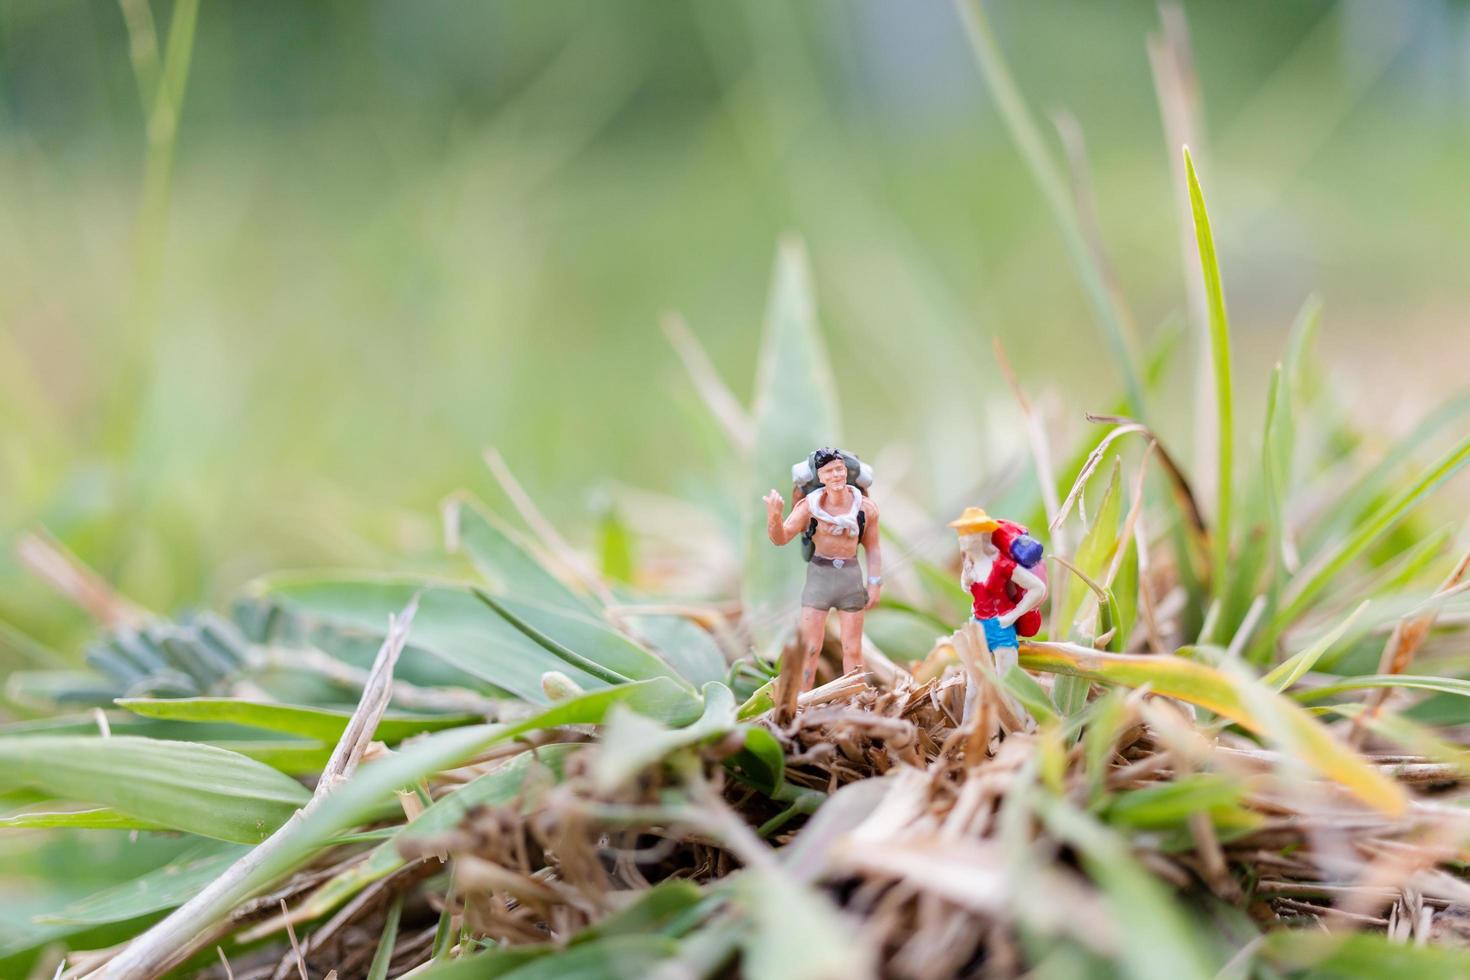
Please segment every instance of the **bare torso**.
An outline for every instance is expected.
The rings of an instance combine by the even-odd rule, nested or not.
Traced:
[[[839,526],[817,518],[817,530],[813,536],[816,555],[834,558],[850,558],[857,555],[859,542],[858,535],[843,532]],[[853,506],[853,496],[857,491],[848,487],[845,495],[839,497],[835,491],[828,491],[822,499],[823,508],[830,514],[846,514]],[[800,521],[804,527],[812,518],[808,497],[800,501],[793,510],[793,518],[797,518],[797,511],[801,512]],[[875,524],[877,509],[871,500],[862,497],[861,506],[868,524]]]

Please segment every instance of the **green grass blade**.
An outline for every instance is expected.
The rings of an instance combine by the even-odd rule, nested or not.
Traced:
[[[518,535],[498,518],[464,495],[447,500],[443,509],[446,537],[453,550],[463,551],[494,592],[514,598],[531,600],[562,609],[584,613],[597,607],[594,600],[580,595],[545,567]]]
[[[1403,789],[1371,766],[1358,754],[1339,742],[1330,732],[1292,701],[1253,680],[1232,678],[1210,666],[1170,656],[1108,654],[1066,644],[1022,643],[1019,655],[1020,665],[1028,669],[1083,676],[1097,682],[1137,688],[1146,685],[1155,693],[1187,701],[1214,712],[1259,735],[1272,736],[1277,723],[1300,753],[1301,761],[1325,777],[1337,781],[1369,805],[1387,813],[1399,814],[1408,806]],[[1254,702],[1271,707],[1270,719],[1252,708]],[[1246,698],[1237,683],[1254,685]]]
[[[1381,688],[1394,688],[1435,692],[1470,697],[1470,680],[1458,678],[1416,675],[1384,674],[1357,676],[1294,693],[1293,697],[1302,702],[1309,703],[1348,692]]]
[[[367,980],[387,980],[388,970],[395,951],[403,901],[403,895],[398,895],[390,905],[384,922],[375,953],[367,974]]]
[[[1122,942],[1121,958],[1129,976],[1147,980],[1181,980],[1185,978],[1209,979],[1216,973],[1199,944],[1196,929],[1171,893],[1136,861],[1124,840],[1088,815],[1061,800],[1042,797],[1037,807],[1048,829],[1077,848],[1088,874],[1099,884],[1121,926]],[[1147,922],[1147,929],[1128,924]]]
[[[12,814],[0,818],[0,828],[62,828],[85,829],[166,830],[171,829],[163,824],[130,816],[108,807],[79,810],[42,812],[35,811]]]
[[[1461,469],[1470,458],[1470,435],[1452,448],[1416,481],[1385,502],[1356,526],[1344,540],[1318,558],[1290,584],[1282,608],[1275,619],[1279,626],[1288,625],[1303,613],[1337,575],[1381,536],[1394,526],[1438,486]]]
[[[400,611],[417,592],[423,591],[406,657],[416,652],[426,652],[472,677],[536,705],[549,701],[541,688],[541,677],[547,671],[560,670],[586,691],[609,684],[604,677],[571,665],[489,608],[468,589],[450,583],[427,583],[415,579],[327,574],[275,576],[258,583],[257,587],[307,624],[325,626],[381,640],[390,614]]]
[[[1121,375],[1133,416],[1147,419],[1145,391],[1137,369],[1136,340],[1131,336],[1124,313],[1119,309],[1106,278],[1088,244],[1066,181],[1046,145],[1012,76],[979,0],[957,0],[956,4],[981,73],[1007,127],[1058,226],[1071,261]]]
[[[125,921],[147,914],[172,908],[184,902],[246,852],[248,848],[234,844],[211,843],[190,850],[178,859],[131,880],[89,895],[64,907],[58,912],[38,918],[38,923],[83,926]]]
[[[1349,629],[1370,603],[1365,600],[1348,616],[1316,641],[1266,674],[1262,679],[1263,683],[1279,692],[1287,690],[1314,666],[1317,662]]]
[[[81,736],[21,736],[0,739],[0,789],[30,787],[60,798],[98,804],[139,819],[216,839],[252,843],[265,839],[310,797],[300,783],[265,765],[214,746],[122,736],[108,738]]]
[[[1218,598],[1227,594],[1233,513],[1233,483],[1234,433],[1231,355],[1229,327],[1218,261],[1206,206],[1189,151],[1185,147],[1184,156],[1206,296],[1217,413],[1218,439],[1216,514],[1213,532],[1213,594]]]
[[[665,676],[687,687],[689,683],[670,666],[629,638],[600,622],[579,614],[564,613],[545,606],[494,596],[478,588],[472,588],[473,593],[498,615],[568,665],[599,677],[606,682],[614,684]]]
[[[195,722],[230,723],[335,743],[351,718],[351,711],[229,698],[206,697],[173,699],[131,698],[117,699],[116,704],[138,715],[151,718]],[[467,715],[428,715],[386,714],[378,726],[375,737],[389,744],[426,731],[435,731],[481,721],[479,717]]]

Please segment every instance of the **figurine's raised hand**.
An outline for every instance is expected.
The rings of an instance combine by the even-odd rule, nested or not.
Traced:
[[[779,522],[784,512],[784,498],[776,489],[772,489],[763,499],[767,506],[768,514],[768,519]]]

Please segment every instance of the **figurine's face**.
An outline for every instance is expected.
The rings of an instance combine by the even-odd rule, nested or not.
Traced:
[[[817,475],[824,487],[833,488],[843,486],[847,481],[847,465],[840,457],[828,462],[817,470]]]

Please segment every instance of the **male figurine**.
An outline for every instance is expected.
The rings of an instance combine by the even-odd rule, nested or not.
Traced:
[[[805,586],[801,597],[800,642],[803,656],[801,692],[811,689],[830,609],[838,610],[844,674],[864,669],[861,647],[864,612],[878,602],[882,581],[877,507],[862,491],[871,481],[871,471],[853,455],[831,448],[821,448],[793,468],[794,507],[783,523],[784,499],[774,488],[764,498],[768,512],[768,538],[779,547],[800,535],[808,565]],[[868,567],[866,579],[857,558],[859,542],[865,548]]]
[[[982,627],[986,643],[992,652],[998,677],[1003,677],[1018,661],[1018,635],[1034,636],[1041,626],[1039,608],[1048,591],[1040,563],[1042,547],[1021,525],[992,518],[980,507],[967,507],[958,519],[949,524],[957,530],[962,558],[961,584],[973,598],[973,617]]]

